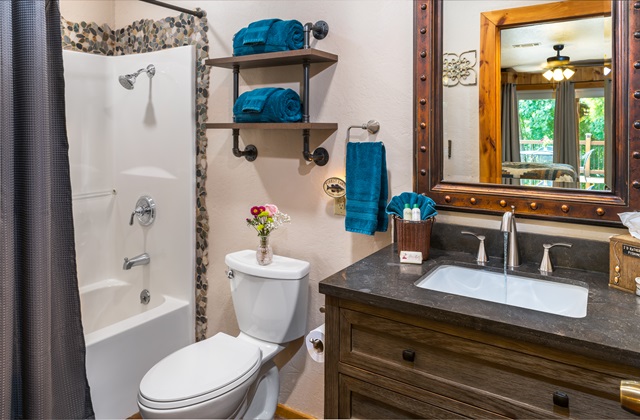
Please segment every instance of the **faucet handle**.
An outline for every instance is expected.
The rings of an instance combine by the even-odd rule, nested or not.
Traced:
[[[561,246],[571,248],[573,244],[567,243],[555,243],[553,244],[543,244],[544,251],[543,258],[540,265],[539,270],[542,274],[548,274],[553,272],[553,267],[551,262],[549,250],[555,246]]]
[[[465,231],[461,231],[461,234],[466,235],[470,235],[476,237],[479,241],[479,247],[476,260],[480,265],[484,265],[488,260],[488,258],[485,249],[484,241],[486,239],[484,235],[480,235],[473,232]]]

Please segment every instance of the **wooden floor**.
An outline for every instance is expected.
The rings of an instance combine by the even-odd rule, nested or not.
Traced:
[[[274,419],[313,419],[315,418],[292,408],[278,403],[274,417]]]

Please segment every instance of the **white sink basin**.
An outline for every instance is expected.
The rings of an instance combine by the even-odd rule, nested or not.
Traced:
[[[499,273],[448,265],[444,265],[437,268],[414,284],[421,288],[494,302],[575,318],[585,317],[587,312],[588,288],[580,286],[517,276],[508,274],[505,288],[504,273]]]

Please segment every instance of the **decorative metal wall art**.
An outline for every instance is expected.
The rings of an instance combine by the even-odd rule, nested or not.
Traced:
[[[477,85],[477,73],[474,68],[477,63],[477,50],[471,50],[460,53],[459,55],[454,53],[443,53],[443,85],[446,87],[453,87],[459,84],[465,86],[473,86]]]

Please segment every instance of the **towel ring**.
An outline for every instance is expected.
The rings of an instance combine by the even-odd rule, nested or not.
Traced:
[[[380,128],[380,124],[378,121],[374,120],[369,120],[368,122],[360,125],[353,125],[348,128],[347,133],[346,141],[349,142],[350,138],[350,130],[353,128],[360,128],[364,130],[365,129],[367,130],[369,134],[374,134],[378,132]]]

